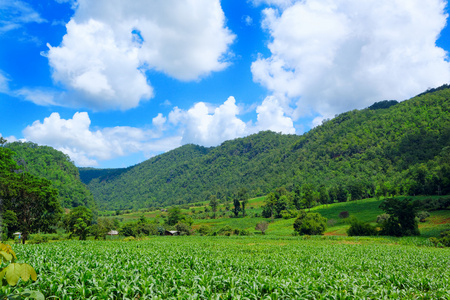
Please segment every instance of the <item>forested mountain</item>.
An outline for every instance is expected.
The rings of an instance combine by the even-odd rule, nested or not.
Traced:
[[[340,201],[382,195],[450,194],[450,90],[447,85],[400,103],[393,101],[382,101],[362,110],[355,110],[341,114],[301,136],[265,132],[226,142],[214,148],[187,145],[158,156],[125,170],[99,171],[101,176],[84,176],[83,172],[93,171],[81,169],[82,177],[92,179],[88,184],[100,208],[121,209],[188,203],[206,200],[211,193],[221,199],[232,196],[241,188],[246,188],[250,196],[262,195],[282,186],[290,190],[299,189],[306,184],[316,192],[326,191],[332,201]]]
[[[47,146],[40,146],[31,142],[14,142],[8,143],[4,146],[15,152],[14,159],[23,169],[33,175],[45,178],[51,181],[54,188],[58,189],[61,206],[67,208],[81,206],[96,207],[92,193],[80,179],[78,168],[73,164],[68,156],[61,152]]]

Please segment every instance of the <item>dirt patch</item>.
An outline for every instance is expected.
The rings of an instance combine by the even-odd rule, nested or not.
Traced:
[[[339,241],[338,244],[344,244],[355,245],[359,245],[362,243],[359,241]]]
[[[325,232],[324,235],[327,236],[345,236],[347,235],[343,233],[339,233],[338,230],[334,230],[336,231]]]

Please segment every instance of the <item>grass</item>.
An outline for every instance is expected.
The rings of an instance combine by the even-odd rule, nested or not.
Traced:
[[[265,196],[248,200],[246,211],[249,216],[236,218],[225,217],[200,219],[194,219],[193,228],[196,229],[203,225],[210,227],[213,231],[225,226],[229,226],[233,228],[243,229],[256,234],[255,227],[257,223],[264,220],[271,222],[266,233],[270,235],[281,236],[290,236],[293,232],[293,225],[294,219],[278,219],[272,220],[259,217],[254,217],[255,214],[261,217],[262,207],[264,204]],[[347,211],[350,216],[354,216],[360,220],[365,222],[369,222],[375,225],[377,216],[384,212],[379,208],[384,199],[371,198],[362,200],[330,204],[318,206],[310,209],[311,212],[316,212],[327,218],[332,224],[324,234],[332,237],[333,235],[340,236],[345,235],[349,226],[344,219],[338,218],[341,212]],[[438,237],[441,231],[450,229],[450,210],[430,212],[431,215],[425,223],[420,223],[419,228],[423,237]],[[142,215],[151,220],[158,219],[163,222],[163,217],[168,213],[159,211],[144,212],[140,211],[113,217],[118,219],[123,223],[138,220]],[[200,206],[194,206],[188,209],[182,209],[183,213],[191,216],[195,216],[191,211],[193,207],[196,212],[203,211],[208,206],[208,202],[202,202]],[[225,204],[223,203],[218,206],[217,216],[225,211]],[[438,196],[431,197],[418,196],[413,199],[433,198]],[[232,215],[229,211],[227,214]]]

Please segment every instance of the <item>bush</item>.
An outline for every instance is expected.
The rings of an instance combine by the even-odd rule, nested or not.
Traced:
[[[417,213],[417,216],[420,222],[424,222],[426,221],[426,217],[427,219],[430,215],[430,213],[426,211],[421,211]]]
[[[175,226],[176,230],[178,231],[180,235],[191,235],[192,233],[192,228],[187,224],[179,222]]]
[[[210,228],[207,226],[203,224],[204,225],[201,225],[197,231],[197,233],[203,236],[204,235],[208,235],[210,231]]]
[[[347,211],[343,211],[339,213],[339,218],[340,218],[344,219],[349,217],[349,212]]]
[[[268,229],[269,224],[267,222],[263,221],[260,222],[256,225],[255,230],[260,231],[264,235],[266,230]]]
[[[377,218],[376,222],[380,224],[383,223],[389,219],[390,215],[385,213],[382,214],[377,216]]]
[[[302,210],[299,217],[295,220],[293,225],[295,231],[302,235],[322,235],[325,231],[327,227],[326,222],[327,224],[327,219],[323,217],[318,213],[306,213]]]
[[[231,226],[227,225],[221,228],[217,231],[216,232],[217,235],[223,235],[230,236],[232,234],[233,228],[232,230]]]
[[[327,222],[327,226],[332,227],[338,222],[334,219],[329,219]]]
[[[350,221],[350,227],[347,231],[348,236],[374,236],[378,234],[378,233],[377,229],[368,223],[366,223],[357,219],[353,217]]]

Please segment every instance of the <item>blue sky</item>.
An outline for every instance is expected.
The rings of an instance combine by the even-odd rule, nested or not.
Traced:
[[[427,89],[450,82],[448,11],[446,0],[302,0],[190,0],[138,0],[131,2],[124,0],[28,0],[0,0],[0,134],[9,141],[22,140],[51,146],[68,154],[77,166],[126,167],[188,143],[214,147],[227,140],[267,130],[291,134],[301,134],[328,118],[349,110],[365,108],[377,101],[388,99],[405,100]]]

